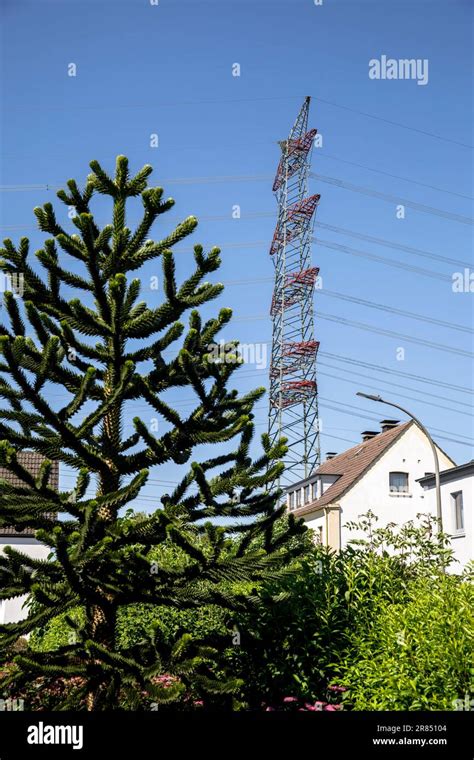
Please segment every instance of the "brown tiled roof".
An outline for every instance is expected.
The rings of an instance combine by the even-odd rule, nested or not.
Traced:
[[[299,517],[334,502],[346,492],[366,471],[414,422],[408,421],[357,445],[346,451],[326,461],[312,475],[339,475],[338,480],[330,486],[324,494],[317,500],[294,511]]]
[[[34,476],[38,474],[44,458],[41,454],[31,451],[22,451],[17,456],[19,463]],[[0,536],[34,536],[35,530],[30,528],[26,528],[20,532],[13,527],[8,527],[0,526]],[[13,485],[21,486],[25,486],[25,483],[7,469],[0,467],[0,480],[4,480]],[[55,490],[59,489],[59,462],[53,462],[50,475],[49,486]]]

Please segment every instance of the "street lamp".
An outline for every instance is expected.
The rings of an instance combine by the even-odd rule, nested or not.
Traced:
[[[364,398],[391,406],[398,409],[414,420],[414,421],[426,436],[430,444],[433,453],[435,469],[436,506],[438,523],[438,531],[442,533],[443,527],[441,501],[440,480],[439,460],[437,450],[433,440],[428,431],[418,418],[406,409],[396,403],[384,400],[380,395],[367,394],[362,392],[357,392],[356,395]]]

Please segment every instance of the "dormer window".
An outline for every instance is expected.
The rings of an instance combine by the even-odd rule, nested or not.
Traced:
[[[288,498],[288,504],[290,511],[291,511],[295,509],[295,492],[290,492]]]
[[[304,488],[304,502],[305,504],[309,503],[310,499],[310,485],[306,485]]]

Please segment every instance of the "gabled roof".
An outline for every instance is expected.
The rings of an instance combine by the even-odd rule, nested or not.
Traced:
[[[295,510],[296,515],[300,516],[332,503],[342,496],[409,427],[416,424],[412,421],[408,421],[355,446],[348,450],[326,461],[313,473],[311,477],[322,475],[336,475],[341,476],[325,492],[320,498],[310,504]]]
[[[43,456],[37,452],[29,451],[24,451],[17,454],[18,462],[34,476],[37,476],[44,460]],[[19,531],[12,527],[0,526],[0,536],[14,536],[18,537],[25,536],[34,536],[36,530],[29,528]],[[25,487],[25,483],[7,469],[0,467],[0,480],[4,480],[13,485]],[[49,482],[48,486],[56,491],[59,487],[59,464],[56,460],[52,465]]]

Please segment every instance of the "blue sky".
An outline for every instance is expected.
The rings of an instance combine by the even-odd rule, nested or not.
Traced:
[[[223,266],[217,278],[229,284],[223,296],[207,312],[231,305],[236,319],[223,335],[246,343],[269,341],[273,265],[267,250],[274,230],[276,205],[270,188],[280,152],[276,142],[287,134],[305,95],[313,95],[310,122],[323,135],[323,146],[313,151],[312,171],[330,180],[311,179],[311,191],[322,194],[317,221],[338,228],[338,232],[316,227],[316,235],[325,241],[428,271],[419,273],[344,252],[321,243],[313,246],[313,263],[320,267],[324,288],[315,298],[316,336],[320,343],[319,387],[323,428],[321,450],[341,451],[360,440],[360,431],[378,426],[372,419],[393,415],[355,397],[356,390],[376,391],[412,409],[432,429],[441,446],[459,463],[472,458],[473,421],[472,395],[437,383],[473,389],[472,359],[455,351],[472,352],[472,334],[333,297],[337,293],[469,328],[473,328],[473,293],[452,293],[451,276],[472,260],[472,226],[459,219],[472,216],[472,42],[470,2],[345,2],[326,0],[318,7],[310,0],[189,2],[162,0],[154,7],[146,0],[31,2],[3,0],[1,234],[16,240],[25,233],[36,250],[44,238],[36,231],[32,208],[56,197],[54,189],[72,176],[82,182],[94,157],[111,171],[117,154],[127,154],[134,170],[149,162],[156,168],[151,180],[175,198],[177,204],[155,237],[192,213],[201,220],[192,242],[222,246]],[[368,60],[379,57],[429,59],[429,81],[425,87],[412,80],[370,80]],[[394,203],[336,186],[333,179],[441,210],[428,214],[407,206],[405,218],[397,220]],[[267,383],[267,371],[245,366],[237,383],[241,391]],[[178,273],[184,276],[191,268],[188,241],[179,246]],[[393,248],[341,233],[340,228],[394,243]],[[344,319],[398,334],[392,337],[332,320]],[[257,408],[258,432],[266,430],[267,401]],[[175,480],[173,467],[153,474],[153,478]],[[422,383],[392,372],[432,378],[437,384]],[[413,343],[398,335],[439,344],[451,350]],[[161,272],[158,263],[143,270],[144,280]],[[453,260],[448,262],[406,251],[406,247]],[[97,204],[98,222],[108,221],[107,208]],[[232,219],[232,206],[241,206],[241,219]],[[240,63],[241,77],[232,77],[232,64]],[[159,148],[150,147],[150,134],[158,134]],[[68,76],[68,64],[76,63],[76,77]],[[406,349],[404,361],[396,360],[399,347]],[[381,365],[389,374],[360,364]]]

